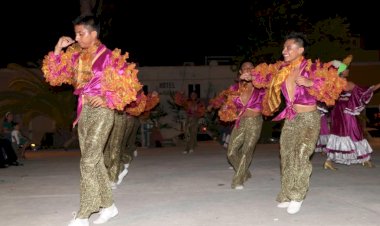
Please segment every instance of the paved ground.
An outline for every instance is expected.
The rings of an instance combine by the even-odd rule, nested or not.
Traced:
[[[279,189],[279,167],[278,144],[258,144],[251,169],[253,176],[245,185],[245,190],[231,190],[230,184],[233,173],[226,162],[225,151],[219,144],[211,141],[199,142],[199,148],[191,155],[181,155],[182,147],[172,147],[145,149],[139,149],[138,156],[130,167],[130,171],[121,185],[114,192],[115,203],[119,209],[119,215],[104,225],[113,226],[270,226],[331,226],[371,226],[380,225],[380,142],[372,142],[374,150],[374,162],[378,167],[370,169],[357,165],[348,166],[338,165],[339,171],[328,171],[321,168],[325,158],[318,154],[312,158],[313,168],[310,190],[300,212],[295,215],[288,215],[285,209],[276,208],[275,198]],[[78,150],[62,151],[48,151],[29,152],[23,166],[0,169],[0,226],[66,226],[71,218],[71,212],[76,211],[79,205],[79,154]],[[90,219],[91,223],[97,216],[93,215]]]

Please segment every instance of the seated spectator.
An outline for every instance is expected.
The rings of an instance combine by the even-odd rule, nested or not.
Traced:
[[[11,133],[13,129],[14,123],[15,123],[14,120],[13,113],[11,112],[7,112],[4,117],[2,124],[2,130],[4,138],[9,139],[10,142],[11,140]]]
[[[0,163],[0,167],[4,168],[8,166],[8,165],[12,165],[16,166],[21,165],[17,160],[18,160],[16,153],[12,146],[11,139],[11,131],[12,133],[14,123],[13,118],[13,113],[9,112],[7,112],[4,117],[2,124],[2,126],[0,129],[0,152],[1,158]]]
[[[0,168],[7,168],[8,166],[8,164],[6,164],[6,160],[4,151],[2,149],[0,145]]]
[[[20,158],[25,159],[25,152],[26,148],[30,145],[30,143],[29,139],[24,136],[23,135],[20,130],[20,125],[19,123],[15,123],[14,126],[12,133],[11,132],[12,138],[12,144],[13,148],[17,153]]]
[[[3,155],[5,162],[4,161],[4,166],[10,165],[17,166],[22,165],[16,160],[18,159],[16,154],[12,146],[11,141],[10,141],[6,138],[4,138],[1,134],[0,136],[0,154]]]

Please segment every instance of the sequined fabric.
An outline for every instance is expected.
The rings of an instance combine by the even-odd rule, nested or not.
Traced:
[[[134,116],[127,116],[126,119],[126,124],[127,124],[125,132],[123,139],[122,146],[121,154],[120,169],[123,170],[124,168],[124,164],[129,164],[133,159],[133,153],[136,149],[136,145],[135,144],[137,132],[139,128],[140,124],[139,118]]]
[[[104,161],[105,165],[108,170],[109,179],[113,182],[117,182],[119,173],[125,168],[120,169],[120,157],[122,148],[122,140],[127,127],[127,119],[125,113],[117,111],[114,111],[115,116],[114,119],[114,125],[111,132],[110,136],[108,140],[106,148],[104,152]]]
[[[197,144],[197,140],[198,124],[198,118],[196,117],[188,116],[186,120],[185,127],[185,143],[186,141],[185,151],[194,150]]]
[[[285,120],[285,122],[281,133],[280,142],[281,150],[280,148],[281,164],[281,190],[277,198],[277,202],[296,201],[303,201],[309,188],[309,181],[312,170],[312,165],[310,161],[310,158],[315,149],[320,130],[320,113],[317,111],[302,113],[298,113],[293,120]]]
[[[128,140],[127,141],[127,148],[129,155],[133,155],[133,152],[137,149],[136,144],[136,138],[138,130],[140,127],[140,121],[138,117],[132,117],[131,122],[132,120],[132,130]]]
[[[228,146],[227,155],[228,159],[232,165],[235,171],[232,181],[232,189],[238,185],[242,185],[247,179],[251,177],[249,170],[255,148],[258,141],[260,137],[263,121],[262,116],[256,117],[242,117],[239,126],[234,127],[231,133],[230,142]]]
[[[97,212],[102,207],[107,207],[113,205],[113,198],[106,168],[104,162],[103,152],[107,143],[108,138],[113,126],[114,116],[114,111],[107,108],[94,108],[85,104],[82,111],[78,124],[78,135],[81,152],[80,167],[81,176],[80,183],[80,209],[78,213],[78,218],[89,218],[92,212]]]

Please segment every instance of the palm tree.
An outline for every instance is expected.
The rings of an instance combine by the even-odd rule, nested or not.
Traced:
[[[47,83],[45,81],[40,71],[32,68],[28,68],[15,64],[9,64],[6,68],[16,71],[16,76],[10,80],[7,91],[0,92],[0,112],[3,116],[5,112],[12,110],[13,113],[22,115],[23,122],[27,124],[33,119],[38,116],[45,116],[55,121],[56,127],[63,129],[70,129],[75,107],[75,98],[70,87],[63,86],[61,87],[52,87]]]

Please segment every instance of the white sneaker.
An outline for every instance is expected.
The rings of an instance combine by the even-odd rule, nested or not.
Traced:
[[[236,185],[234,189],[237,190],[243,190],[244,188],[244,186],[242,185],[237,185],[237,187]]]
[[[89,219],[81,219],[78,218],[71,220],[69,224],[67,225],[70,226],[89,226]]]
[[[290,214],[294,214],[298,212],[299,212],[300,209],[303,201],[298,202],[296,201],[291,201],[288,208],[287,207],[287,212]]]
[[[102,224],[106,222],[110,219],[114,217],[118,214],[118,210],[114,204],[111,205],[111,206],[107,208],[103,208],[100,212],[100,216],[92,223],[96,224]]]
[[[137,157],[138,155],[138,153],[136,149],[133,153],[134,157]]]
[[[191,149],[190,148],[189,153],[193,153],[194,151],[195,150]]]
[[[129,167],[129,163],[125,164],[124,165],[125,169],[128,169]]]
[[[122,181],[124,177],[128,174],[128,170],[126,168],[119,174],[117,184],[116,182],[117,185],[121,184]]]
[[[233,170],[234,169],[233,166],[229,166],[229,168],[227,169]]]
[[[73,215],[74,218],[72,219],[68,225],[69,226],[89,226],[89,219],[87,218],[84,219],[76,218],[76,212],[74,212]]]
[[[288,208],[290,203],[291,202],[282,202],[278,204],[277,207],[280,208]]]

